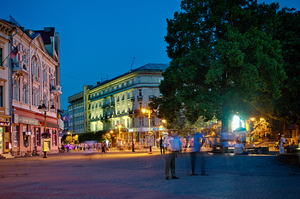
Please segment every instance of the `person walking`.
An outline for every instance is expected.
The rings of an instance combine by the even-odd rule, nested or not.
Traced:
[[[203,144],[204,142],[205,144],[205,139],[203,135],[197,132],[196,132],[193,138],[194,138],[193,146],[192,151],[190,154],[191,162],[191,169],[192,171],[190,175],[199,175],[195,173],[196,157],[198,153],[199,153],[201,148]],[[205,154],[201,153],[200,155],[201,159],[201,175],[204,176],[208,175],[205,170],[206,163]]]
[[[177,134],[174,134],[171,139],[170,137],[169,140],[167,140],[169,143],[169,148],[171,151],[171,153],[165,155],[165,176],[166,180],[169,180],[169,175],[171,169],[171,175],[172,179],[179,179],[175,174],[175,165],[176,161],[175,161],[178,156],[178,154],[181,149],[182,144],[180,140],[180,139]]]
[[[280,154],[284,154],[284,144],[282,140],[280,140],[279,143],[279,152]]]
[[[164,141],[162,137],[161,138],[159,142],[161,154],[165,154],[164,143]]]

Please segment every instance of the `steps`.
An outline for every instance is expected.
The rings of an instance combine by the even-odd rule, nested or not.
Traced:
[[[10,154],[0,154],[0,158],[2,159],[6,159],[13,158],[15,157]]]

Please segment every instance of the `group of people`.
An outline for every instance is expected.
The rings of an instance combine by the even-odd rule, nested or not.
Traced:
[[[176,158],[177,158],[180,151],[181,151],[182,143],[180,139],[177,134],[174,134],[169,137],[170,136],[164,136],[166,137],[160,139],[161,153],[165,153],[167,147],[169,148],[170,152],[171,153],[166,154],[165,157],[165,179],[168,180],[170,179],[170,170],[171,172],[171,179],[179,179],[175,174],[175,168]],[[200,152],[201,146],[205,143],[205,139],[203,135],[199,133],[195,133],[192,151],[190,154],[191,164],[191,174],[192,176],[197,175],[199,175],[195,173],[196,157],[199,152]],[[205,171],[205,158],[204,154],[199,153],[201,154],[201,175],[208,175]]]

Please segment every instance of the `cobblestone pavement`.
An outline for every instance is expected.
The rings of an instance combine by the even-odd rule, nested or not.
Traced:
[[[275,156],[246,156],[206,155],[206,170],[209,176],[189,176],[190,170],[190,158],[188,154],[181,154],[176,160],[176,175],[181,179],[177,180],[164,180],[164,156],[154,150],[154,154],[140,153],[128,152],[116,152],[87,154],[80,152],[75,152],[59,154],[50,154],[45,160],[41,156],[0,160],[0,198],[62,198],[66,199],[71,198],[167,198],[270,198],[300,198],[300,169],[283,164],[277,161]],[[196,172],[200,172],[200,158],[198,155],[196,165]]]

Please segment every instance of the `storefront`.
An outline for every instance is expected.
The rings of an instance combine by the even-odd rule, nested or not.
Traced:
[[[35,119],[29,117],[21,116],[17,114],[13,114],[13,144],[12,148],[15,156],[24,156],[28,155],[29,156],[38,154],[42,154],[41,149],[42,151],[42,133],[44,133],[45,127],[45,122],[43,118],[43,115],[39,114],[34,114]],[[46,131],[48,131],[51,135],[51,153],[57,153],[59,144],[59,134],[57,120],[57,118],[47,117],[46,127]]]
[[[10,116],[0,116],[0,154],[7,153],[9,153],[11,149],[11,145],[10,128]]]

